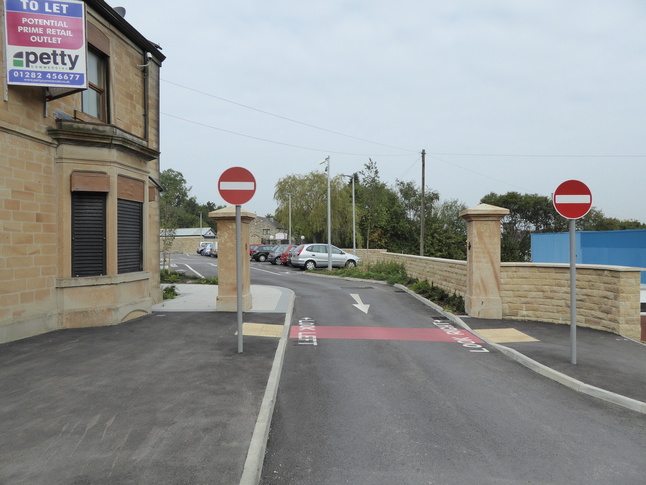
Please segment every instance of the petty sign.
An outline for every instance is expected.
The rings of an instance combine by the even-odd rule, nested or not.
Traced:
[[[52,0],[5,0],[4,14],[6,51],[5,56],[7,83],[12,85],[41,86],[56,88],[73,88],[77,90],[87,88],[86,65],[86,35],[85,2],[77,0],[56,1]]]
[[[241,205],[249,201],[255,193],[256,187],[256,182],[252,173],[246,169],[241,167],[233,167],[224,171],[221,175],[218,182],[218,188],[220,196],[228,203],[234,205]]]
[[[559,185],[553,195],[553,204],[558,213],[565,218],[570,219],[579,219],[586,215],[590,210],[592,206],[592,194],[587,185],[580,181],[576,180],[569,180]]]

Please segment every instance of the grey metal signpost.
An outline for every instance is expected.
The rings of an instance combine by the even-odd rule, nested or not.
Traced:
[[[571,352],[571,363],[576,365],[576,220],[586,215],[592,207],[592,194],[590,190],[584,183],[577,180],[569,180],[559,185],[553,195],[553,204],[558,213],[569,220],[570,256],[570,330]]]
[[[242,247],[241,224],[241,205],[249,201],[255,193],[256,187],[256,183],[253,174],[246,169],[241,167],[232,167],[223,172],[218,182],[218,189],[221,196],[226,202],[235,205],[236,231],[236,284],[238,343],[238,353],[243,353],[243,321],[242,310],[243,306],[242,297]]]

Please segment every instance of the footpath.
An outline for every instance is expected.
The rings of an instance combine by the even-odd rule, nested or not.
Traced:
[[[56,331],[19,341],[0,344],[0,436],[0,483],[82,485],[111,484],[257,484],[260,474],[287,341],[294,297],[291,289],[252,285],[253,308],[244,314],[243,353],[237,353],[237,314],[214,312],[217,287],[200,285],[176,285],[181,297],[154,306],[152,314],[117,326]],[[577,331],[577,365],[570,364],[569,326],[535,322],[479,319],[445,314],[448,318],[523,365],[580,392],[646,414],[646,345],[612,334],[579,327]],[[415,295],[440,312],[437,306]]]

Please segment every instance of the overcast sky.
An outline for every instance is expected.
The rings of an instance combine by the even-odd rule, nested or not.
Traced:
[[[223,170],[237,165],[250,169],[257,181],[257,194],[243,208],[262,216],[275,211],[274,189],[278,178],[323,169],[319,163],[329,154],[332,175],[360,171],[370,158],[377,163],[382,180],[393,185],[396,179],[421,183],[421,150],[426,149],[426,185],[444,200],[456,199],[471,207],[490,191],[500,194],[512,191],[550,196],[561,182],[575,178],[587,184],[593,192],[593,205],[610,217],[646,221],[646,30],[646,3],[642,0],[467,0],[437,1],[422,0],[230,1],[108,0],[109,5],[126,7],[126,19],[149,40],[160,44],[167,58],[161,70],[161,168],[181,171],[199,202],[225,203],[218,194],[217,181]]]

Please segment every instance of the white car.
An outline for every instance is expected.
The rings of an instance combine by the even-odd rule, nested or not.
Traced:
[[[291,261],[291,266],[299,267],[304,270],[311,270],[317,267],[328,267],[328,244],[323,244],[313,243],[301,245],[296,249]],[[354,267],[360,262],[360,258],[353,254],[344,252],[336,246],[330,245],[331,251],[331,261],[333,267]]]

